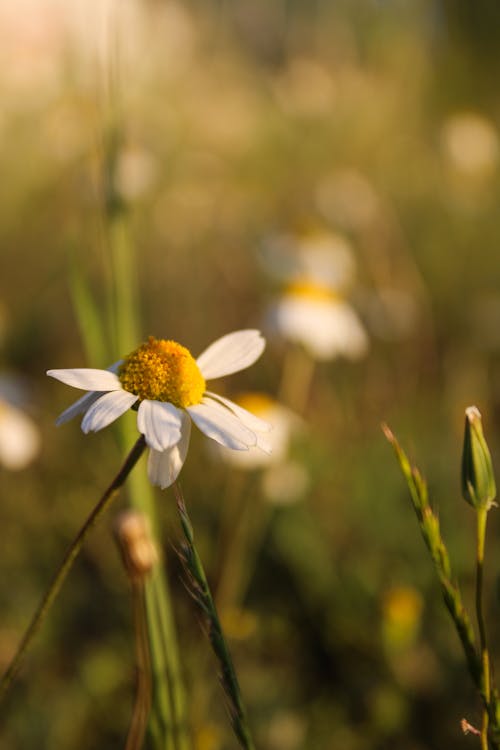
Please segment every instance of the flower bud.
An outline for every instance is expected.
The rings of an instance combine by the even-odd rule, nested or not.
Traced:
[[[481,414],[474,405],[466,409],[465,418],[465,427],[462,460],[462,493],[465,500],[477,509],[489,509],[493,504],[496,494],[496,487],[490,453],[483,432]]]

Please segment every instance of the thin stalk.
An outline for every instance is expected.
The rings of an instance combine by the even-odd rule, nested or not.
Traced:
[[[291,408],[297,413],[302,415],[307,405],[315,369],[315,361],[300,347],[296,345],[292,345],[287,348],[284,360],[281,382],[279,387],[278,396],[278,400]]]
[[[489,711],[491,694],[490,671],[490,660],[487,642],[486,629],[483,612],[483,580],[486,528],[488,509],[484,507],[477,509],[476,544],[476,614],[479,632],[482,673],[481,683],[484,703],[481,733],[481,750],[488,750]]]
[[[23,660],[35,636],[46,617],[89,533],[98,520],[108,508],[122,485],[141,456],[145,448],[145,441],[142,435],[131,450],[121,468],[104,493],[92,511],[67,550],[65,556],[32,619],[10,664],[0,682],[0,701],[4,696],[19,670]]]
[[[239,496],[230,498],[230,505],[234,504],[233,522],[232,526],[224,529],[225,533],[220,535],[220,544],[224,555],[215,596],[218,609],[222,613],[234,607],[242,606],[248,587],[255,570],[268,524],[271,517],[271,507],[269,503],[265,503],[258,490],[250,482],[254,477],[245,476],[246,492],[240,492]]]
[[[144,586],[142,581],[132,582],[132,602],[136,648],[137,672],[137,683],[136,694],[132,717],[126,742],[125,750],[140,750],[143,744],[151,703],[151,668],[144,598]]]
[[[165,571],[157,565],[145,584],[145,601],[150,643],[154,688],[151,722],[151,732],[154,738],[154,747],[163,750],[190,750],[191,746],[187,722],[187,709],[168,580]],[[127,205],[115,186],[115,168],[121,140],[119,125],[119,113],[115,112],[109,128],[106,156],[107,161],[105,218],[112,275],[112,298],[111,324],[117,359],[136,347],[139,339],[139,298],[135,257],[135,246],[129,231]],[[132,506],[146,515],[149,519],[153,535],[158,537],[158,527],[152,489],[144,475],[134,475],[130,488],[130,502]],[[127,439],[127,427],[122,419],[120,423],[120,439],[123,445]]]
[[[192,526],[187,511],[182,493],[179,485],[175,482],[173,487],[186,544],[183,549],[182,560],[190,579],[192,596],[207,620],[209,638],[212,648],[221,668],[221,681],[229,703],[229,709],[232,727],[240,746],[245,750],[255,750],[233,662],[229,651],[202,563],[195,546]]]
[[[243,497],[243,489],[248,488],[248,482],[242,480],[243,471],[239,471],[240,482],[235,487],[232,495],[225,504],[226,509],[221,526],[221,545],[222,563],[216,599],[221,610],[241,604],[254,571],[263,540],[271,517],[269,506],[259,498],[260,502],[256,502],[253,496],[250,503],[248,491]],[[315,369],[315,361],[299,346],[291,345],[286,350],[278,396],[279,401],[291,407],[298,414],[304,414],[308,401]]]

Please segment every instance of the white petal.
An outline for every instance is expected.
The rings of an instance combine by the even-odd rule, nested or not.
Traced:
[[[300,343],[318,360],[329,360],[341,355],[354,360],[366,354],[368,347],[368,339],[365,331],[355,312],[346,302],[331,300],[319,300],[291,295],[286,295],[270,308],[268,318],[270,327],[287,339]]]
[[[99,431],[111,423],[128,410],[139,398],[135,395],[122,390],[107,392],[94,402],[87,411],[82,422],[81,426],[84,433],[91,431]]]
[[[207,380],[231,374],[237,372],[250,366],[258,359],[265,347],[265,341],[258,330],[249,329],[234,332],[219,339],[209,346],[196,360],[202,375]]]
[[[272,442],[266,437],[262,435],[257,435],[257,439],[256,448],[260,449],[260,450],[270,456],[273,452]]]
[[[148,464],[148,478],[152,484],[164,489],[171,485],[177,478],[184,463],[188,451],[191,427],[190,419],[183,412],[182,417],[181,439],[176,445],[162,452],[156,451],[152,449],[149,451]]]
[[[39,451],[41,442],[39,432],[34,422],[19,409],[5,402],[0,399],[0,464],[11,470],[19,470],[25,468],[36,456]]]
[[[202,403],[187,408],[188,413],[201,431],[210,438],[224,446],[236,450],[245,450],[257,443],[256,435],[233,414],[229,410],[212,400],[203,400]]]
[[[112,391],[121,390],[122,386],[117,375],[107,370],[87,368],[77,368],[73,369],[62,369],[48,370],[46,374],[68,385],[85,390],[92,391]]]
[[[91,392],[84,395],[59,415],[56,421],[56,425],[58,426],[68,421],[74,417],[84,412],[98,399],[103,395],[103,392]]]
[[[262,432],[269,432],[272,428],[271,424],[261,419],[242,407],[230,400],[219,395],[207,391],[205,395],[215,400],[222,403],[229,409],[249,428],[253,431]]]
[[[169,403],[152,400],[145,400],[139,406],[137,422],[139,431],[145,435],[148,446],[156,451],[164,451],[179,442],[181,437],[182,411]]]

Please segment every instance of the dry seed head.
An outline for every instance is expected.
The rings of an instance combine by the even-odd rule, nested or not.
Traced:
[[[136,581],[145,577],[158,561],[158,554],[150,532],[148,520],[144,515],[134,511],[126,511],[119,516],[116,523],[116,535],[127,571],[131,579]]]

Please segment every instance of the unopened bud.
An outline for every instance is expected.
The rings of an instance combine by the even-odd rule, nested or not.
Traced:
[[[465,413],[465,427],[462,460],[462,493],[465,500],[475,508],[488,510],[494,503],[496,495],[496,486],[490,454],[483,432],[481,414],[475,406],[470,406]]]
[[[152,538],[148,520],[145,516],[135,511],[126,511],[118,517],[115,528],[117,539],[125,566],[132,581],[142,580],[152,569],[158,560],[158,554]]]

